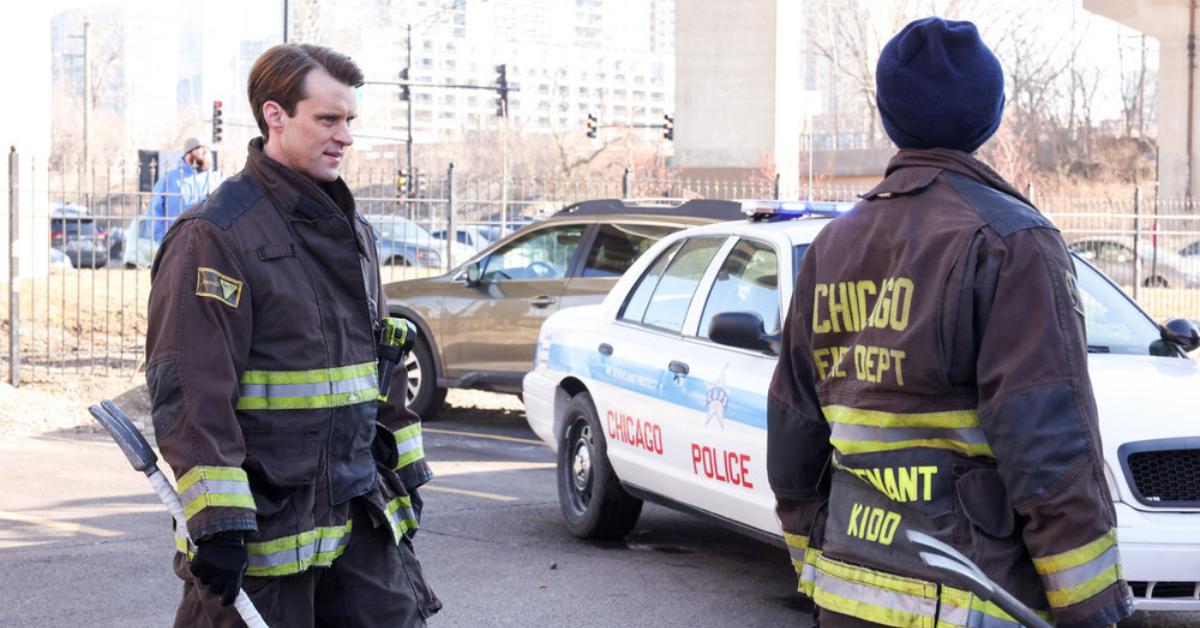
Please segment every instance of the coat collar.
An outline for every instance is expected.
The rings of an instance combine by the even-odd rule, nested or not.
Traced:
[[[860,198],[870,200],[874,198],[894,196],[915,193],[929,186],[943,170],[949,170],[972,178],[992,188],[1014,197],[1027,204],[1033,206],[1027,199],[988,165],[967,153],[950,149],[934,148],[930,149],[902,149],[889,161],[884,180]]]
[[[311,220],[324,218],[330,215],[341,215],[350,221],[355,214],[355,204],[353,196],[343,179],[339,178],[332,182],[318,182],[299,172],[271,158],[265,152],[262,137],[250,140],[246,167],[264,186],[269,194],[281,209],[298,217]]]

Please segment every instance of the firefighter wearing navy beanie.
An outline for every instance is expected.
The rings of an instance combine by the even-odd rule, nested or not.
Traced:
[[[1026,607],[1063,628],[1103,628],[1132,613],[1132,594],[1122,576],[1113,503],[1105,479],[1096,407],[1089,378],[1083,311],[1072,262],[1058,230],[1002,177],[972,155],[1000,126],[1005,102],[1003,70],[972,24],[931,17],[910,23],[883,48],[877,67],[877,101],[884,128],[900,150],[889,162],[885,178],[852,209],[825,225],[803,256],[782,335],[782,348],[768,395],[767,472],[801,594],[815,604],[821,628],[872,626],[988,626],[1017,628],[1020,623],[992,599],[982,599],[922,561],[906,532],[918,530],[954,547]]]

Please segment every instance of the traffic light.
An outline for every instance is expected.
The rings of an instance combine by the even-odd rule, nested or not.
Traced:
[[[507,79],[507,68],[506,64],[500,64],[495,67],[496,75],[496,89],[498,93],[498,97],[496,101],[497,108],[496,115],[499,117],[506,117],[508,112],[508,97],[509,87]]]
[[[219,100],[214,100],[212,107],[212,143],[215,144],[222,142],[223,130],[223,114],[222,109],[223,103]]]
[[[587,137],[594,139],[597,137],[598,121],[597,117],[593,114],[589,113],[587,116]]]
[[[401,86],[400,99],[402,101],[410,101],[410,87],[406,84]],[[401,69],[399,77],[402,82],[407,82],[409,79],[409,69],[406,68],[402,70]]]
[[[674,138],[674,133],[673,116],[669,114],[663,114],[664,122],[662,126],[663,131],[662,136],[665,139],[672,142]]]
[[[401,169],[397,171],[397,175],[395,180],[396,190],[396,196],[401,199],[405,196],[407,189],[408,176],[406,170]]]

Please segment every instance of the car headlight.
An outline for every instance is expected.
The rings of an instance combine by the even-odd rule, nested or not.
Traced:
[[[1105,479],[1114,503],[1121,503],[1122,501],[1120,492],[1113,473],[1106,461],[1104,464],[1104,471]]]

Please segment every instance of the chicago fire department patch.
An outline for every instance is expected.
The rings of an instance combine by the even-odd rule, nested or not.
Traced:
[[[197,276],[196,296],[215,299],[233,308],[238,307],[243,286],[243,282],[223,274],[213,269],[205,267],[198,267]]]

